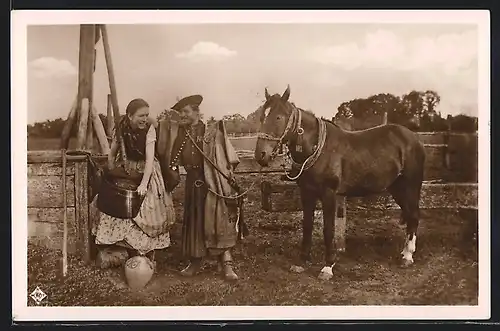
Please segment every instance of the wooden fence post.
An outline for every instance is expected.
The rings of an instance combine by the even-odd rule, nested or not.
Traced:
[[[347,219],[346,211],[346,198],[342,196],[336,196],[336,216],[335,220],[334,233],[335,247],[338,252],[345,252],[346,246]]]
[[[112,61],[110,48],[108,38],[107,28],[106,25],[100,25],[100,29],[103,43],[105,59],[107,68],[108,76],[111,98],[111,102],[113,107],[114,119],[115,123],[118,123],[120,119],[119,107],[118,102],[114,72]]]
[[[89,108],[88,112],[87,127],[87,134],[86,138],[85,149],[89,151],[92,151],[94,147],[94,128],[92,114],[92,108]]]
[[[81,150],[85,149],[85,145],[86,145],[88,121],[90,108],[90,104],[89,99],[85,97],[80,102],[81,107],[80,108],[79,120],[78,124],[77,143],[77,149]]]
[[[443,142],[445,146],[443,156],[444,154],[444,164],[446,169],[450,169],[451,168],[450,159],[450,149],[449,145],[451,130],[451,124],[452,116],[449,114],[446,121],[447,128],[443,138]]]
[[[82,260],[86,263],[91,263],[91,235],[89,223],[89,212],[88,189],[88,164],[87,159],[81,161],[75,162],[75,205],[79,247],[78,248]]]
[[[77,109],[79,100],[77,95],[69,113],[61,134],[61,139],[60,148],[63,149],[68,149],[69,145],[69,141],[71,136],[71,132],[74,126],[74,124],[77,120]]]
[[[80,39],[79,62],[77,107],[80,111],[79,113],[78,142],[77,149],[87,149],[93,146],[87,146],[92,143],[93,136],[91,110],[93,105],[93,71],[95,59],[95,44],[96,38],[95,25],[88,24],[80,25]],[[82,105],[82,100],[87,99],[88,103],[87,105]],[[82,111],[84,106],[87,112]]]
[[[112,138],[112,134],[114,127],[114,119],[113,114],[111,94],[108,94],[107,97],[107,135],[109,144],[111,144]]]
[[[97,111],[95,107],[93,107],[91,112],[93,125],[97,138],[100,148],[101,152],[104,154],[108,154],[110,150],[110,146],[101,120]]]

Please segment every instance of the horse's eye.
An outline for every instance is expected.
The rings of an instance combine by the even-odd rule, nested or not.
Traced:
[[[281,116],[277,116],[276,119],[279,120],[281,119]]]

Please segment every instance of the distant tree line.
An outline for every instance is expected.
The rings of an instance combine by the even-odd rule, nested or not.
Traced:
[[[365,98],[358,98],[344,102],[338,107],[336,115],[332,114],[332,119],[343,127],[352,130],[357,130],[382,124],[385,112],[387,114],[387,123],[395,123],[403,125],[414,131],[446,131],[449,124],[451,131],[462,132],[475,132],[477,128],[477,117],[470,116],[462,114],[445,118],[436,109],[441,100],[439,94],[433,90],[421,91],[414,90],[400,97],[387,93],[381,93]],[[240,114],[224,115],[223,119],[228,133],[237,134],[256,133],[260,125],[259,118],[256,111],[245,117]],[[27,125],[28,137],[59,138],[65,123],[65,119],[60,118],[53,120]],[[170,110],[165,110],[157,118],[158,120],[165,117],[176,118],[177,112]],[[99,114],[104,127],[107,133],[107,115]],[[77,131],[74,126],[70,136],[76,137]],[[205,121],[209,123],[214,122],[215,118],[211,116]]]
[[[28,124],[27,129],[28,137],[53,138],[60,138],[63,129],[65,124],[66,120],[61,118],[58,118],[54,120],[49,120],[42,122],[37,122],[33,124]],[[107,116],[102,114],[98,114],[103,124],[104,128],[107,133]],[[76,125],[72,127],[70,135],[72,137],[77,137],[77,127]]]
[[[387,114],[387,122],[400,124],[409,128],[414,131],[427,132],[444,131],[449,129],[458,132],[475,132],[477,129],[477,117],[470,116],[462,114],[454,116],[447,116],[445,119],[436,109],[441,100],[440,95],[436,92],[431,90],[423,91],[416,91],[414,90],[400,97],[392,94],[384,93],[373,95],[367,98],[358,98],[342,103],[338,108],[338,113],[332,118],[337,122],[353,130],[357,130],[366,128],[381,124],[385,113]]]

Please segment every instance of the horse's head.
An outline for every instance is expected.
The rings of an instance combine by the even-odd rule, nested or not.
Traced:
[[[259,108],[261,128],[259,132],[254,155],[255,160],[263,167],[267,166],[271,160],[275,157],[281,144],[285,142],[291,127],[293,119],[292,116],[294,108],[288,100],[290,95],[290,88],[289,85],[283,95],[275,94],[271,96],[268,92],[266,87],[265,92],[266,102]]]

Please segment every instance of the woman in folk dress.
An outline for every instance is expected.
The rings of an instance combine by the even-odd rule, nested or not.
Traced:
[[[145,196],[143,203],[137,216],[133,219],[119,219],[98,211],[97,206],[97,195],[93,201],[93,220],[92,233],[95,237],[96,245],[111,245],[115,244],[133,250],[140,255],[149,255],[156,250],[170,247],[169,227],[175,222],[175,213],[171,194],[166,191],[159,163],[155,156],[156,131],[149,118],[149,106],[147,102],[141,99],[134,99],[127,105],[126,114],[119,123],[121,137],[117,137],[115,131],[110,152],[108,158],[108,166],[109,170],[124,166],[120,141],[124,144],[126,158],[128,162],[128,167],[143,177],[137,189],[138,193]]]

